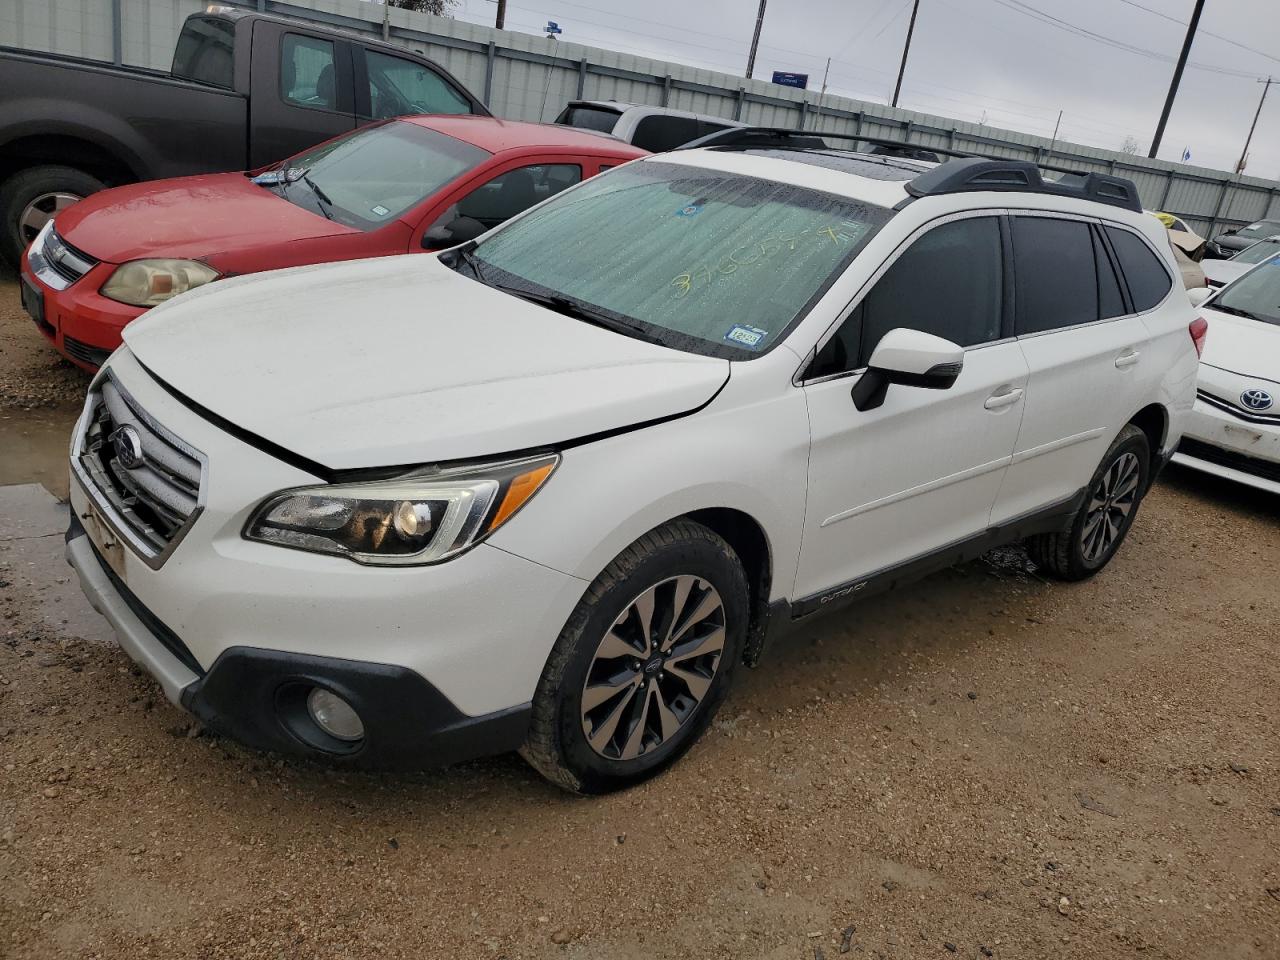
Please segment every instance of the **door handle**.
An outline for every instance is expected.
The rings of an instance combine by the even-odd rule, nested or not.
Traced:
[[[1140,352],[1136,350],[1132,349],[1127,352],[1119,356],[1115,361],[1115,365],[1117,369],[1123,369],[1134,365],[1138,363],[1140,358]]]
[[[1022,388],[1013,388],[1005,392],[991,395],[984,403],[985,410],[997,410],[1011,405],[1019,401],[1023,395],[1024,391]]]

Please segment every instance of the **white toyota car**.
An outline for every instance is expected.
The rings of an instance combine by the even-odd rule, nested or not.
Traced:
[[[1201,360],[1197,399],[1174,462],[1274,493],[1280,493],[1280,254],[1260,264],[1212,295],[1206,288],[1191,293],[1214,331]]]
[[[89,597],[173,701],[246,744],[359,764],[418,767],[515,749],[558,785],[593,794],[651,777],[685,752],[710,722],[739,664],[759,661],[766,640],[813,615],[1022,537],[1046,571],[1067,580],[1089,577],[1113,558],[1154,476],[1175,448],[1194,400],[1197,353],[1206,329],[1183,293],[1162,225],[1141,211],[1132,183],[1098,174],[1045,181],[1031,163],[961,158],[937,165],[835,150],[811,135],[732,129],[695,148],[627,164],[563,193],[478,240],[435,257],[414,256],[316,266],[217,282],[156,309],[135,324],[93,383],[71,450],[73,520],[67,551]]]

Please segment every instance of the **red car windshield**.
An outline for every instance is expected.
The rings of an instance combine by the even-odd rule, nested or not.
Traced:
[[[367,231],[377,229],[429,197],[462,174],[480,165],[492,155],[488,151],[411,122],[394,121],[363,128],[293,158],[253,180],[294,204],[345,225]]]

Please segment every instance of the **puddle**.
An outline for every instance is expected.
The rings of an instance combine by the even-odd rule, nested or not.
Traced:
[[[59,407],[31,410],[0,410],[0,486],[28,483],[39,483],[60,500],[65,501],[68,495],[68,477],[67,456],[70,434],[81,409],[79,404],[67,404]]]

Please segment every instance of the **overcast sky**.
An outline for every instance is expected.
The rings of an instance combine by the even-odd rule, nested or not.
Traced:
[[[1117,150],[1131,135],[1147,153],[1195,0],[921,0],[900,107],[979,122],[1051,137],[1059,109],[1064,111],[1060,138]],[[1208,0],[1159,156],[1176,161],[1189,146],[1193,163],[1223,169],[1234,168],[1263,88],[1256,78],[1280,74],[1280,0]],[[563,39],[742,75],[759,0],[508,0],[507,28],[537,34],[549,18],[564,28]],[[828,91],[880,103],[890,100],[913,0],[769,0],[754,76],[768,80],[773,70],[808,72],[812,91],[819,89],[827,56],[832,58]],[[1252,142],[1248,174],[1280,179],[1280,87],[1273,87]],[[493,24],[494,0],[460,0],[453,13],[460,19]]]

